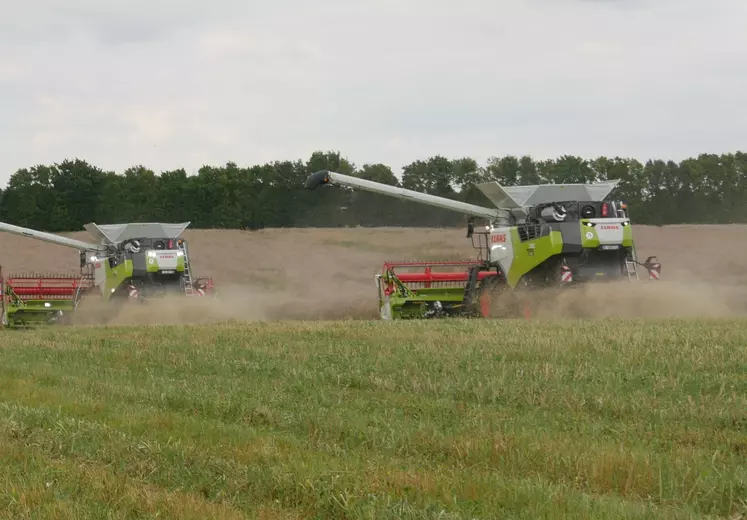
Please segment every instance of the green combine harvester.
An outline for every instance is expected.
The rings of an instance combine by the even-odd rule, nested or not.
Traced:
[[[80,273],[76,275],[28,273],[4,274],[0,266],[0,311],[3,325],[9,327],[32,324],[65,322],[79,307],[82,300],[94,296],[103,304],[111,304],[115,311],[118,304],[130,301],[141,303],[170,294],[180,294],[188,296],[208,296],[213,294],[214,286],[211,277],[192,278],[187,241],[180,237],[190,223],[135,223],[104,225],[89,223],[84,227],[98,242],[86,242],[0,222],[0,231],[7,232],[75,249],[79,251]]]
[[[387,262],[376,276],[381,319],[394,319],[452,317],[489,317],[494,303],[511,300],[504,297],[527,291],[548,288],[569,288],[588,283],[639,280],[637,267],[642,265],[651,281],[660,279],[661,266],[653,255],[640,263],[636,254],[628,208],[622,201],[605,201],[620,180],[587,184],[555,184],[516,186],[502,186],[495,181],[475,185],[495,207],[488,208],[323,170],[313,174],[307,179],[306,188],[312,190],[322,185],[353,188],[418,202],[468,215],[467,236],[479,253],[476,260],[461,262]],[[475,231],[476,218],[485,219],[484,230]]]

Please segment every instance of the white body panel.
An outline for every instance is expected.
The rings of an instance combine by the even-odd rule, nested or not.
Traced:
[[[510,271],[514,254],[514,250],[510,231],[511,227],[496,227],[491,229],[488,239],[489,261],[494,262],[499,262],[506,275]]]
[[[106,269],[105,264],[109,260],[103,255],[99,257],[95,256],[89,257],[94,268],[94,284],[101,290],[102,296],[105,290],[106,274]]]
[[[595,226],[594,228],[599,239],[600,245],[606,245],[621,244],[623,241],[623,223],[629,223],[629,220],[625,218],[598,218],[596,219],[589,219],[589,222],[593,222]]]
[[[177,257],[183,255],[183,252],[175,250],[152,250],[147,253],[148,261],[149,266],[156,261],[160,271],[174,271],[177,267]]]

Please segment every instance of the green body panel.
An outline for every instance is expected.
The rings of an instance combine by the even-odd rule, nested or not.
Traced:
[[[391,315],[393,319],[410,319],[422,317],[426,310],[425,302],[432,302],[439,301],[443,303],[452,303],[457,304],[462,302],[464,297],[464,289],[459,287],[439,287],[437,288],[423,288],[410,290],[409,296],[402,296],[401,294],[395,293],[389,296],[389,303],[391,307]],[[385,301],[380,301],[380,305],[384,305]]]
[[[632,225],[628,225],[623,228],[623,238],[622,247],[633,247],[634,244],[632,230]]]
[[[52,318],[57,312],[61,311],[66,313],[74,311],[75,305],[72,300],[27,300],[23,302],[15,302],[11,301],[8,305],[6,311],[6,319],[9,326],[13,326],[23,323],[41,323],[46,322]]]
[[[126,259],[123,263],[111,268],[107,262],[103,263],[105,270],[106,279],[104,284],[102,284],[102,296],[105,302],[109,300],[111,296],[123,282],[132,276],[133,270],[133,263],[131,259]]]
[[[589,227],[584,225],[585,220],[581,220],[579,224],[581,228],[581,244],[583,248],[596,248],[600,246],[600,241],[596,229],[593,227]],[[588,233],[593,234],[592,238],[587,238]]]
[[[512,227],[510,232],[514,253],[513,260],[511,267],[506,275],[508,285],[513,289],[523,276],[551,257],[562,253],[563,247],[563,242],[562,233],[558,231],[552,231],[546,236],[531,240],[521,242],[517,227]]]

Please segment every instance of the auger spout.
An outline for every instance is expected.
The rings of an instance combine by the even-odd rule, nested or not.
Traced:
[[[479,206],[424,193],[359,178],[325,170],[321,170],[311,175],[307,180],[305,186],[308,190],[312,190],[323,184],[346,186],[406,200],[414,201],[428,205],[461,213],[476,217],[491,219],[498,219],[501,210]]]
[[[13,225],[8,223],[0,222],[0,230],[14,234],[52,243],[72,248],[83,251],[88,250],[103,251],[107,249],[105,245],[99,245],[65,237],[32,229]]]

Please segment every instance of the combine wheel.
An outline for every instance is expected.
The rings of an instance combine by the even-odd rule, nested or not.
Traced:
[[[123,309],[125,304],[130,302],[126,298],[116,297],[110,299],[104,306],[103,310],[98,313],[100,323],[106,325],[110,323],[119,316]]]
[[[74,311],[67,313],[63,311],[59,311],[59,313],[55,316],[50,319],[50,323],[64,325],[72,325],[73,320]]]
[[[482,290],[479,297],[480,314],[485,318],[496,319],[502,319],[518,317],[521,313],[517,312],[519,302],[514,290],[511,289],[503,279],[496,278],[486,285]]]
[[[504,279],[497,280],[486,287],[480,297],[481,313],[483,317],[494,319],[530,319],[533,314],[532,296],[536,292],[531,290],[531,286],[523,278],[514,289],[510,288]]]
[[[129,303],[126,292],[117,291],[107,302],[99,295],[89,295],[81,300],[74,314],[67,317],[72,323],[80,325],[107,325],[119,316],[125,304]]]

